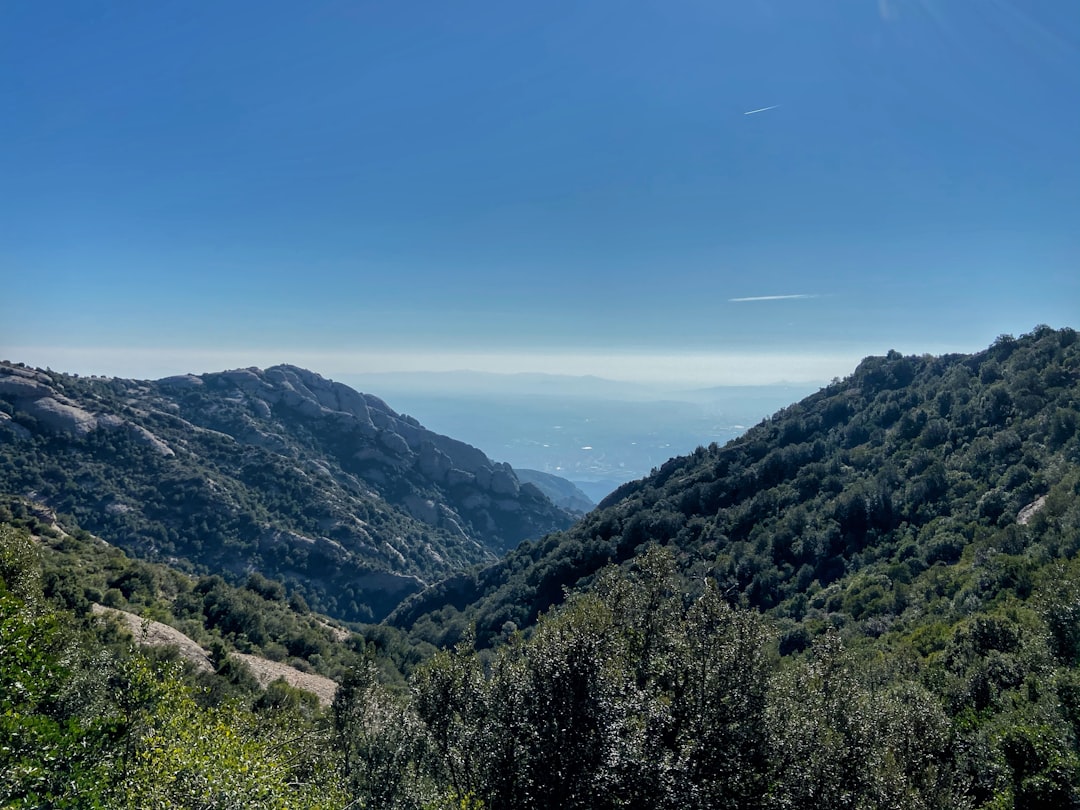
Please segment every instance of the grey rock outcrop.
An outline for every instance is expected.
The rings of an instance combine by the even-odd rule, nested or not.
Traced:
[[[18,373],[20,369],[12,369],[0,374],[0,396],[9,396],[21,399],[37,399],[51,394],[52,390],[49,385]]]
[[[357,391],[304,369],[282,364],[263,371],[252,367],[202,376],[209,388],[237,389],[249,398],[248,413],[256,414],[257,402],[265,403],[262,419],[289,419],[288,413],[303,420],[308,430],[347,439],[335,453],[347,471],[361,475],[386,493],[396,489],[407,512],[430,526],[476,526],[481,544],[498,551],[515,546],[520,540],[557,528],[567,520],[566,514],[555,508],[538,489],[524,490],[509,464],[493,462],[480,450],[456,439],[429,431],[416,418],[398,413],[379,397]],[[447,510],[451,518],[440,518],[440,510]],[[546,516],[537,521],[538,511]],[[262,446],[270,446],[263,437]]]
[[[183,388],[193,388],[200,387],[204,384],[202,379],[194,375],[187,374],[168,377],[158,380],[159,384],[170,387]]]
[[[162,455],[170,456],[175,453],[168,445],[146,428],[129,422],[121,416],[114,414],[97,414],[82,406],[58,391],[52,380],[47,374],[7,364],[0,364],[0,396],[9,399],[15,407],[32,417],[48,431],[79,437],[84,437],[96,430],[127,430],[140,442],[149,446]],[[7,417],[18,435],[23,436],[30,432]]]
[[[70,433],[77,435],[85,435],[98,428],[98,420],[94,415],[78,407],[51,396],[43,396],[32,400],[23,400],[22,405],[27,412],[52,431]]]

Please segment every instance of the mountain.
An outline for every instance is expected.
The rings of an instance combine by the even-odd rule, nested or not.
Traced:
[[[0,496],[0,733],[0,802],[6,806],[197,807],[212,801],[245,807],[324,806],[543,808],[849,807],[1005,810],[1080,807],[1080,343],[1075,331],[1041,327],[1017,340],[1006,336],[975,356],[867,357],[850,376],[785,409],[725,446],[702,447],[621,488],[574,527],[519,546],[499,563],[454,576],[399,605],[387,623],[347,629],[311,612],[299,592],[253,572],[242,585],[132,558],[27,498]],[[25,409],[9,414],[7,429],[32,450],[34,419]],[[335,694],[330,710],[292,685]],[[131,641],[180,643],[189,657],[169,646],[135,647]]]
[[[412,417],[396,413],[382,400],[294,366],[243,369],[146,381],[66,375],[5,362],[0,365],[0,493],[30,497],[137,555],[242,577],[253,571],[283,579],[316,609],[350,621],[379,619],[408,594],[463,567],[493,560],[522,541],[569,526],[573,518],[531,485],[521,483],[508,464],[493,462],[477,448],[428,430]]]
[[[607,563],[631,563],[649,546],[670,546],[689,579],[709,578],[731,602],[759,609],[786,621],[795,645],[839,622],[879,633],[903,618],[917,588],[929,588],[941,569],[962,564],[967,579],[974,560],[983,568],[980,576],[1029,577],[1037,560],[1063,558],[1076,551],[1080,484],[1080,347],[1075,330],[1040,327],[1018,339],[1003,335],[988,350],[972,355],[867,357],[849,376],[782,410],[722,447],[714,444],[666,462],[649,477],[621,486],[571,529],[519,547],[497,563],[455,575],[405,600],[387,619],[397,627],[411,629],[435,645],[453,644],[472,623],[482,645],[500,638],[507,627],[528,628],[567,592],[583,587]]]
[[[558,506],[572,513],[585,513],[592,509],[595,504],[593,500],[576,485],[564,478],[545,472],[527,469],[514,469],[521,482],[533,484]]]

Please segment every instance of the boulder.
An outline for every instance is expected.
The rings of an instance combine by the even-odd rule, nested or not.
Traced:
[[[446,484],[451,487],[466,485],[473,485],[476,481],[476,476],[472,473],[456,468],[451,468],[446,475]]]
[[[392,453],[399,456],[405,456],[410,454],[408,443],[398,434],[389,430],[384,430],[378,436],[379,443],[385,448]]]
[[[98,420],[93,414],[78,407],[61,401],[51,396],[46,396],[24,403],[25,410],[47,428],[56,432],[66,433],[78,436],[84,436],[98,427]]]
[[[158,381],[159,384],[169,387],[178,388],[195,388],[204,386],[204,382],[200,377],[189,374],[166,377]]]
[[[520,485],[512,470],[505,468],[499,468],[492,471],[490,489],[495,495],[508,495],[516,497],[519,493],[520,489]]]
[[[49,385],[21,376],[4,374],[0,376],[0,396],[11,396],[23,399],[37,399],[52,394],[52,389]]]

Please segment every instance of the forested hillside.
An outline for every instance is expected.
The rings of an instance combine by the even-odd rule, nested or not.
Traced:
[[[252,571],[280,579],[319,610],[350,620],[378,620],[405,596],[427,583],[474,563],[492,560],[524,539],[568,526],[572,519],[534,487],[520,484],[509,465],[493,462],[478,449],[424,429],[415,419],[395,412],[379,399],[299,368],[284,366],[146,381],[79,377],[0,363],[0,494],[24,496],[71,517],[72,522],[140,556],[242,579]]]
[[[230,588],[219,577],[196,583],[162,567],[129,561],[122,553],[86,536],[74,536],[29,515],[13,515],[8,503],[2,516],[43,533],[33,537],[27,529],[0,521],[0,805],[6,808],[341,807],[345,805],[324,743],[328,736],[314,697],[280,682],[261,692],[247,668],[231,655],[236,640],[250,650],[247,638],[213,619],[252,624],[252,610],[258,611],[263,644],[281,644],[292,637],[299,653],[331,670],[346,671],[365,659],[344,643],[332,649],[331,634],[310,615],[257,594],[258,579],[246,590]],[[181,623],[211,642],[217,673],[194,667],[170,648],[136,648],[122,623],[89,610],[92,597]],[[113,588],[102,593],[103,582],[113,582]]]
[[[473,623],[482,646],[499,637],[507,627],[527,628],[539,614],[610,562],[626,562],[651,545],[671,546],[680,566],[692,579],[709,578],[729,602],[765,611],[790,627],[789,645],[802,646],[829,626],[851,626],[878,635],[934,602],[933,590],[944,588],[952,598],[960,589],[978,605],[982,587],[996,592],[998,581],[1022,588],[1041,559],[1068,558],[1075,550],[1076,490],[1080,456],[1080,347],[1075,330],[1041,327],[1018,339],[1003,335],[988,350],[974,355],[869,357],[848,377],[781,411],[721,448],[714,445],[669,461],[645,479],[623,486],[571,529],[522,546],[495,565],[457,575],[407,600],[388,620],[438,644],[451,644]]]

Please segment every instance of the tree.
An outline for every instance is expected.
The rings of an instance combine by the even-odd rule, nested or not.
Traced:
[[[966,800],[953,785],[948,720],[934,698],[917,684],[900,679],[886,686],[874,685],[854,663],[837,634],[830,631],[814,645],[812,657],[775,677],[766,714],[772,768],[767,806],[773,808],[825,807],[862,809],[879,808],[953,808],[966,806]]]
[[[366,660],[362,665],[351,669],[341,681],[332,706],[333,738],[346,788],[353,802],[366,806],[395,810],[399,808],[419,808],[428,793],[422,770],[426,757],[426,740],[421,726],[414,713],[378,684],[374,663]]]

